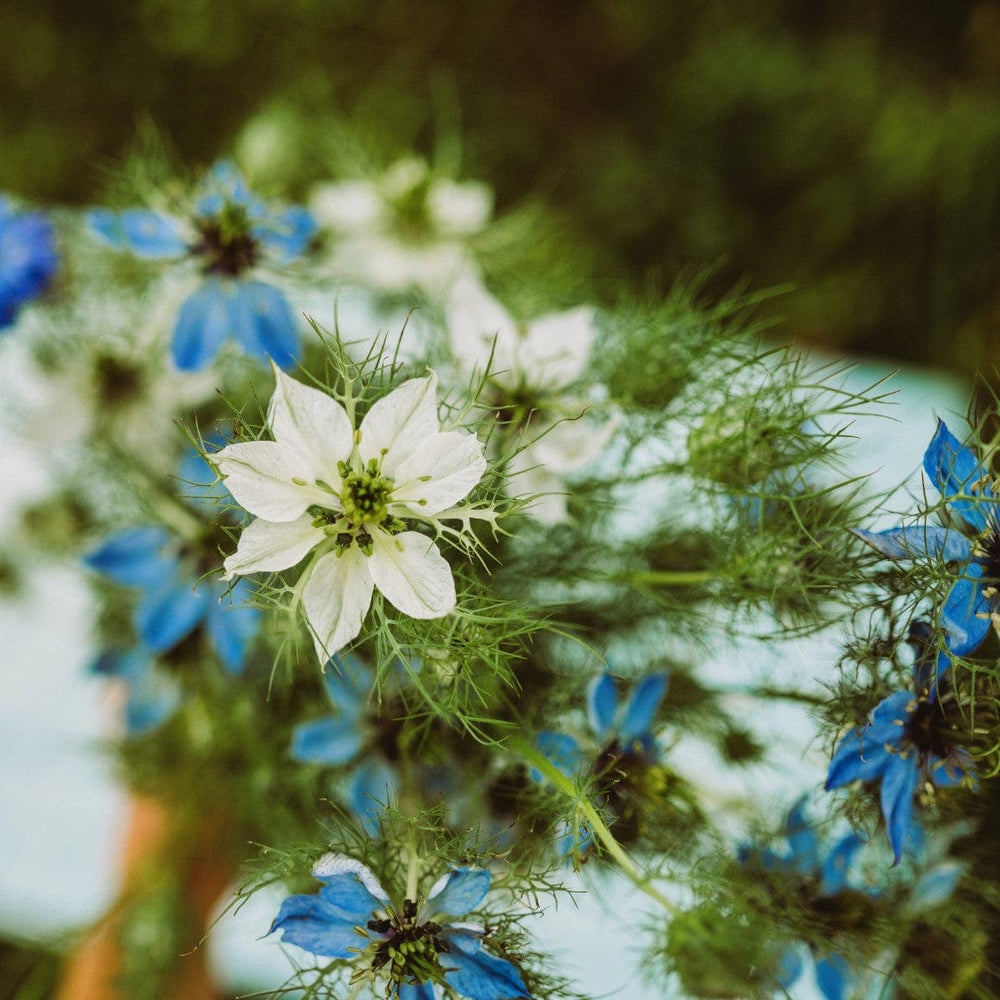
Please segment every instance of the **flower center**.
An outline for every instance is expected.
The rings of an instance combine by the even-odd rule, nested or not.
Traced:
[[[345,517],[355,525],[372,524],[381,524],[388,516],[387,506],[390,500],[394,485],[393,481],[382,476],[373,459],[365,471],[357,472],[351,471],[343,475],[340,497]]]
[[[417,923],[418,908],[414,901],[407,899],[404,903],[402,914],[390,909],[388,918],[370,920],[367,924],[368,930],[387,937],[376,945],[370,968],[372,972],[380,970],[396,985],[422,983],[441,977],[438,955],[450,951],[448,943],[441,935],[442,927],[433,921]],[[352,977],[352,983],[366,973]]]
[[[192,253],[202,258],[203,273],[232,277],[239,277],[257,262],[259,255],[258,240],[252,235],[250,221],[244,206],[236,203],[226,202],[218,213],[197,219],[196,223],[201,239],[191,249]]]
[[[952,749],[944,730],[945,716],[936,702],[920,700],[905,725],[905,736],[922,756],[930,754],[942,758],[947,757]]]
[[[995,589],[1000,586],[1000,524],[995,523],[991,516],[989,525],[983,535],[978,539],[977,546],[978,559],[983,567],[983,580],[986,585]]]

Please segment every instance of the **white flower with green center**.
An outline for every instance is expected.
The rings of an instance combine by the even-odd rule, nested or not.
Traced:
[[[312,556],[298,587],[321,663],[359,635],[376,587],[396,609],[416,619],[442,618],[455,607],[456,593],[451,569],[431,536],[414,529],[420,523],[439,535],[443,518],[466,518],[466,510],[457,506],[480,480],[487,466],[481,445],[471,433],[439,430],[435,375],[409,380],[372,405],[356,430],[346,408],[326,393],[296,381],[275,367],[276,386],[268,408],[268,424],[274,440],[231,444],[212,457],[235,501],[257,518],[243,530],[237,550],[224,561],[225,577],[285,570]]]

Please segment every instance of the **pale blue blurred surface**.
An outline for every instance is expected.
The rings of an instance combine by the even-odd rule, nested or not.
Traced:
[[[115,892],[115,855],[124,815],[124,798],[113,782],[109,759],[99,742],[117,729],[116,705],[108,700],[106,682],[87,676],[85,668],[93,653],[89,626],[92,607],[81,572],[72,567],[45,566],[30,575],[26,594],[15,602],[0,603],[0,639],[3,651],[0,707],[0,933],[43,938],[89,924],[111,903]],[[539,918],[534,924],[540,943],[565,959],[565,968],[593,996],[615,995],[630,1000],[660,1000],[663,990],[642,985],[639,969],[645,908],[643,897],[612,879],[588,872],[571,877],[572,885],[590,891]],[[764,764],[738,774],[724,773],[711,749],[687,738],[670,751],[669,764],[705,788],[709,803],[722,813],[727,803],[749,793],[760,806],[781,816],[799,793],[819,787],[827,764],[806,711],[789,704],[760,706],[734,693],[729,704],[769,744],[780,734],[780,743]],[[850,458],[855,473],[870,473],[872,489],[881,490],[905,480],[917,492],[921,455],[940,414],[961,434],[966,388],[943,375],[908,371],[895,375],[890,384],[897,393],[884,418],[857,418]],[[289,963],[275,940],[263,940],[281,894],[256,896],[237,916],[221,920],[209,945],[221,978],[235,989],[279,984],[289,972]],[[778,685],[794,685],[831,669],[838,653],[830,638],[815,638],[772,647],[749,643],[737,657],[722,655],[704,665],[704,679],[722,686],[746,686],[763,677]],[[45,490],[45,475],[33,450],[0,429],[0,530],[4,530],[22,501]],[[848,378],[854,389],[871,383],[892,369],[888,364],[863,363]],[[803,1000],[817,996],[815,989],[803,981],[792,992]],[[10,343],[1,345],[4,364],[17,364]]]

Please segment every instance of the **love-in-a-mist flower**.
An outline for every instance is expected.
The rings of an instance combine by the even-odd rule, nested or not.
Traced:
[[[368,978],[385,984],[384,996],[407,1000],[436,1000],[435,984],[443,984],[448,996],[456,995],[474,1000],[513,1000],[531,997],[516,966],[490,953],[484,946],[485,928],[480,923],[453,920],[479,908],[490,888],[491,876],[488,870],[454,867],[434,885],[423,903],[411,898],[395,904],[370,870],[359,861],[340,854],[327,854],[312,868],[312,874],[324,884],[316,894],[291,896],[283,902],[270,932],[282,931],[284,941],[321,957],[349,960],[357,965],[352,983]]]
[[[89,213],[89,224],[95,235],[111,248],[151,260],[187,260],[199,273],[200,281],[182,305],[173,331],[172,348],[173,362],[179,370],[198,370],[212,361],[225,340],[235,340],[251,357],[269,358],[286,367],[295,361],[299,348],[298,325],[283,291],[257,277],[266,267],[286,264],[304,253],[317,229],[312,216],[301,207],[273,207],[253,195],[231,163],[219,163],[211,170],[203,185],[205,191],[189,212],[162,212],[140,209],[121,211],[98,210]]]
[[[739,861],[748,868],[776,874],[786,880],[796,897],[809,899],[818,911],[823,912],[831,897],[851,888],[848,877],[852,860],[864,841],[854,832],[847,833],[837,841],[825,856],[821,853],[818,839],[804,812],[804,800],[800,800],[786,816],[785,831],[790,850],[783,854],[751,845],[743,845],[738,852]],[[843,956],[830,951],[813,949],[816,982],[826,1000],[844,1000],[848,995],[855,978]],[[781,957],[778,984],[786,989],[804,973],[804,964],[797,948],[788,948]]]
[[[42,293],[49,285],[58,267],[54,230],[48,219],[39,212],[18,212],[9,199],[0,195],[0,330],[12,325],[22,306]]]
[[[926,783],[942,788],[973,781],[971,763],[965,751],[954,745],[942,703],[949,692],[951,663],[948,654],[934,650],[931,629],[926,623],[917,621],[911,627],[911,641],[916,653],[913,669],[913,687],[898,691],[884,699],[873,711],[869,725],[853,728],[839,742],[832,757],[825,786],[828,791],[858,780],[880,782],[881,807],[896,862],[901,858],[906,838],[912,826],[914,796],[921,784]]]
[[[401,723],[394,715],[389,700],[377,710],[370,700],[373,683],[373,672],[356,656],[348,654],[331,659],[324,670],[324,683],[334,714],[299,724],[293,732],[291,754],[295,760],[334,767],[350,767],[352,771],[347,787],[347,803],[370,835],[376,836],[379,830],[378,812],[395,794],[399,782],[395,766],[400,754],[396,739]]]
[[[1000,621],[1000,501],[994,490],[992,475],[973,452],[956,438],[941,420],[923,458],[923,469],[939,491],[949,512],[970,534],[951,528],[925,524],[873,532],[859,530],[854,533],[891,560],[925,559],[956,564],[958,571],[941,613],[940,623],[948,638],[948,648],[959,657],[974,652],[985,639],[992,625]]]
[[[416,619],[441,618],[455,608],[456,593],[452,570],[434,542],[444,519],[464,516],[458,505],[478,483],[487,467],[482,448],[475,436],[461,431],[441,431],[438,418],[435,375],[408,380],[372,405],[357,428],[343,406],[326,393],[298,382],[275,368],[276,385],[268,408],[268,424],[274,440],[232,444],[211,457],[237,503],[257,518],[243,530],[236,551],[225,560],[225,577],[284,570],[312,556],[300,582],[302,604],[322,663],[358,636],[376,589],[399,611]]]
[[[587,413],[595,402],[573,393],[572,386],[585,375],[596,333],[593,310],[587,307],[541,316],[525,324],[518,323],[470,271],[454,287],[447,303],[446,320],[452,353],[459,368],[469,375],[489,369],[494,402],[504,433],[503,447],[519,449],[508,465],[512,495],[536,497],[528,511],[542,523],[556,523],[566,519],[565,477],[586,467],[604,451],[618,425],[615,419],[596,420]]]

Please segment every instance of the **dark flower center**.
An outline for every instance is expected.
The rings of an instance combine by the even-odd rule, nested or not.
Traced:
[[[942,758],[947,757],[952,749],[945,730],[945,716],[938,703],[925,700],[920,700],[905,725],[905,737],[917,749],[921,756],[932,755]]]
[[[434,921],[417,922],[418,909],[415,901],[406,899],[401,914],[390,909],[387,918],[370,920],[367,924],[368,931],[387,937],[377,944],[370,967],[372,971],[381,970],[395,984],[428,982],[442,975],[437,955],[449,952],[449,945],[442,935],[442,927]]]
[[[202,258],[202,268],[204,275],[213,274],[228,277],[239,277],[252,267],[259,259],[259,242],[252,234],[250,220],[244,206],[234,203],[226,203],[217,214],[194,220],[201,239],[190,249],[193,254]]]
[[[996,518],[990,517],[986,532],[979,539],[977,545],[977,558],[983,568],[983,581],[986,587],[996,588],[1000,587],[1000,523],[996,523]],[[994,600],[990,603],[996,603],[994,594]]]

